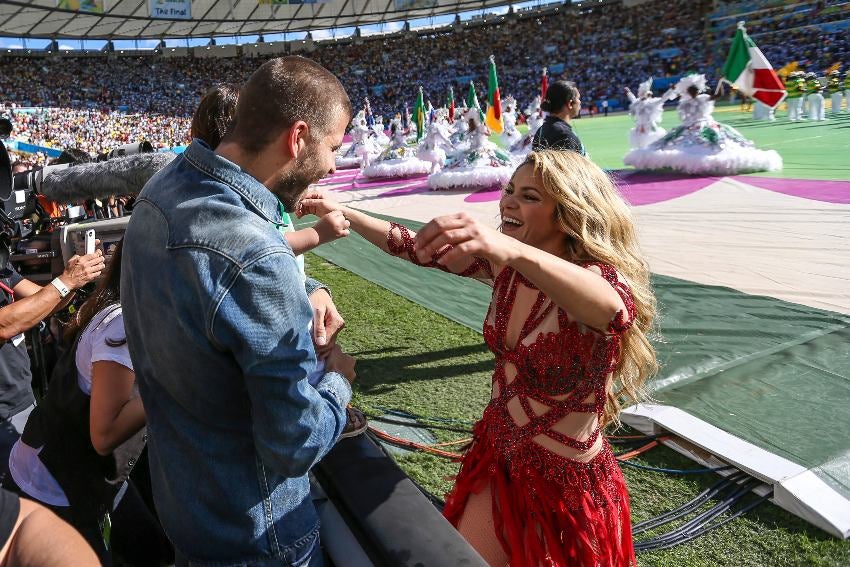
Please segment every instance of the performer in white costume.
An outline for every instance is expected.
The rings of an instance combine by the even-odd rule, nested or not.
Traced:
[[[806,101],[808,119],[816,121],[821,121],[826,120],[824,99],[823,95],[824,87],[815,74],[816,73],[807,73],[806,77],[807,81],[807,94]]]
[[[515,159],[523,160],[531,150],[533,139],[537,131],[542,125],[545,119],[543,112],[540,108],[541,99],[538,94],[530,105],[525,110],[527,118],[528,131],[520,140],[510,147],[510,152]]]
[[[378,141],[377,135],[373,128],[368,128],[362,140],[363,143],[357,146],[356,154],[360,159],[360,168],[368,168],[372,160],[376,158],[381,152],[383,147]]]
[[[522,139],[522,134],[517,130],[516,125],[517,117],[516,112],[517,106],[516,101],[513,97],[509,96],[502,101],[503,110],[502,114],[503,126],[503,132],[500,139],[503,147],[510,148]]]
[[[842,101],[844,97],[844,87],[841,81],[838,70],[833,70],[828,75],[828,79],[827,90],[829,91],[831,100],[831,114],[835,116],[840,112]]]
[[[790,121],[805,120],[803,117],[803,110],[804,96],[806,88],[806,83],[802,71],[794,71],[789,74],[785,84],[787,95],[788,117]]]
[[[510,179],[516,164],[508,153],[501,150],[489,140],[490,131],[482,121],[480,109],[472,107],[462,115],[468,126],[467,135],[469,142],[468,149],[454,152],[448,157],[444,169],[429,176],[428,181],[429,187],[436,190],[458,188],[477,189],[504,185]]]
[[[451,151],[452,147],[450,136],[449,126],[439,118],[427,126],[427,132],[416,152],[416,157],[431,164],[430,174],[436,173],[444,166],[447,156],[447,151]]]
[[[366,121],[365,112],[362,110],[357,113],[352,121],[352,128],[350,132],[352,139],[352,143],[348,146],[344,152],[337,154],[335,161],[336,169],[348,169],[360,167],[361,163],[361,158],[358,152],[359,148],[363,145],[369,133],[369,129]]]
[[[629,112],[635,121],[635,125],[630,132],[630,144],[633,149],[643,148],[660,139],[668,132],[660,126],[663,112],[663,104],[668,100],[675,99],[675,91],[670,89],[660,97],[653,97],[651,89],[652,77],[638,86],[638,96],[634,95],[628,87],[624,90],[630,102]]]
[[[363,176],[371,178],[403,178],[428,174],[431,170],[431,163],[422,160],[417,157],[415,149],[409,145],[400,120],[394,120],[391,124],[391,139],[390,146],[376,159],[363,169]]]
[[[775,150],[759,150],[736,130],[713,119],[714,97],[703,92],[706,86],[704,75],[690,75],[681,79],[676,86],[676,93],[681,97],[678,109],[682,124],[646,148],[632,150],[624,158],[625,163],[639,169],[659,170],[670,169],[691,174],[727,174],[782,169],[782,159]]]
[[[390,138],[386,134],[382,116],[377,116],[375,119],[375,124],[369,128],[374,134],[374,138],[376,142],[380,147],[382,149],[386,148],[390,142]]]

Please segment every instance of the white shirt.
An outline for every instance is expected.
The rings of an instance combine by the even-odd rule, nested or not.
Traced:
[[[121,310],[120,306],[111,311],[107,309],[102,310],[93,317],[81,336],[75,357],[78,387],[87,395],[91,396],[92,366],[95,362],[112,361],[133,370],[128,348],[126,343],[116,347],[111,347],[106,344],[106,340],[117,341],[126,338]],[[38,457],[41,448],[32,448],[19,439],[12,448],[9,461],[10,474],[19,487],[30,496],[44,503],[55,506],[69,506],[68,500],[59,484]],[[123,494],[123,488],[116,497],[116,503]]]

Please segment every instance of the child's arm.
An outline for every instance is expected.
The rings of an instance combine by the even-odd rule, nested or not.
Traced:
[[[285,234],[285,238],[293,250],[295,255],[301,255],[320,245],[348,235],[350,224],[341,211],[332,211],[320,218],[314,226],[291,232]]]

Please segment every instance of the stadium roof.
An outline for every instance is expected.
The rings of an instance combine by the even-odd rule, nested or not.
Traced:
[[[191,19],[177,18],[173,16],[151,18],[151,7],[167,5],[172,7],[185,3],[156,0],[37,0],[33,1],[5,1],[0,4],[0,35],[14,37],[93,39],[145,39],[255,35],[337,28],[421,18],[510,4],[510,0],[287,0],[242,0],[191,0]],[[58,7],[83,5],[89,9],[76,10]]]

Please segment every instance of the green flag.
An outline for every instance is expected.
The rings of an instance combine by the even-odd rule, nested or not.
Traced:
[[[417,141],[420,140],[424,133],[425,119],[425,115],[424,96],[422,87],[420,86],[413,110],[413,115],[412,117],[417,129]]]
[[[467,98],[466,103],[467,108],[478,108],[481,120],[484,121],[485,116],[480,106],[475,89],[474,84],[471,80],[470,82],[469,89]]]

